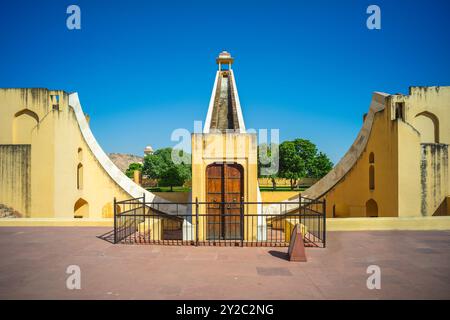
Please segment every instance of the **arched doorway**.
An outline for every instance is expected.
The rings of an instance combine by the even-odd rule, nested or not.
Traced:
[[[206,169],[206,186],[207,218],[207,240],[226,239],[240,239],[240,218],[241,206],[240,201],[244,194],[243,168],[240,164],[217,163],[209,165]]]
[[[39,123],[39,119],[38,115],[34,112],[28,109],[23,109],[15,114],[13,122],[13,133],[12,131],[13,144],[31,144],[31,132],[34,127]]]
[[[369,217],[378,217],[378,206],[375,200],[371,199],[366,202],[366,216]]]
[[[74,218],[85,218],[89,217],[89,205],[87,201],[81,198],[77,200],[74,206]]]

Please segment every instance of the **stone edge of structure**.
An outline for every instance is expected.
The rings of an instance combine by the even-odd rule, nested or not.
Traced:
[[[302,196],[313,199],[319,198],[326,194],[330,190],[343,179],[346,175],[356,163],[365,149],[368,142],[374,121],[374,118],[376,113],[385,109],[386,98],[391,95],[380,92],[374,92],[372,98],[371,104],[363,125],[352,145],[334,168],[330,172],[311,187],[302,192]]]
[[[0,219],[0,227],[113,227],[114,223],[113,218],[101,218],[97,219],[89,218],[80,219],[74,218],[8,218],[6,219]]]
[[[84,113],[79,100],[78,93],[77,92],[69,94],[69,105],[74,111],[79,128],[86,143],[94,156],[102,167],[116,184],[132,197],[135,198],[142,197],[144,193],[146,202],[159,202],[170,203],[170,201],[165,200],[146,190],[129,179],[111,160],[99,145],[94,136],[85,117]],[[186,207],[181,209],[187,209]]]
[[[237,87],[233,70],[230,70],[232,76],[233,90],[234,88],[233,92],[236,104],[236,108],[239,125],[240,134],[241,133],[246,133],[246,129],[245,124],[243,119],[243,115],[239,98],[238,90]]]
[[[214,107],[214,101],[218,83],[218,79],[220,75],[220,71],[216,71],[216,75],[211,95],[205,122],[202,132],[206,134],[210,132],[211,123],[212,115]],[[239,133],[246,133],[245,123],[243,117],[243,115],[238,92],[235,79],[233,70],[230,70],[233,88],[233,92],[234,98],[236,102],[236,108],[239,126]]]
[[[327,231],[331,232],[340,231],[380,231],[401,230],[405,231],[450,230],[450,217],[444,216],[442,217],[409,217],[405,218],[393,217],[368,218],[364,217],[358,218],[331,218],[327,219]],[[12,218],[8,219],[0,219],[0,227],[113,227],[113,219],[74,219],[52,218]]]
[[[213,112],[214,102],[215,93],[217,89],[217,84],[219,75],[219,71],[217,71],[213,87],[209,104],[206,118],[203,130],[203,133],[209,133],[211,124],[212,112]]]
[[[327,231],[385,231],[394,230],[415,231],[450,230],[450,216],[445,216],[433,217],[381,217],[373,218],[369,217],[351,218],[327,218]]]

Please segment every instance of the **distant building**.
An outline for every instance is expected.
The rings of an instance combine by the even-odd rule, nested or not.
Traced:
[[[147,155],[153,154],[154,150],[153,149],[149,144],[148,146],[146,146],[144,150],[144,154]]]

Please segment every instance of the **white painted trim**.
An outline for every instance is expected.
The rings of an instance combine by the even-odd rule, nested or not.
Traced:
[[[239,125],[239,132],[242,133],[246,133],[246,130],[243,115],[239,98],[238,91],[236,84],[235,78],[233,70],[230,70],[232,77],[234,91],[233,89],[236,106],[237,114]]]
[[[204,126],[203,133],[209,133],[211,124],[211,120],[214,106],[214,103],[217,86],[218,83],[219,71],[217,71],[214,83],[210,100],[208,110],[207,115]]]
[[[267,217],[265,216],[260,215],[258,218],[258,222],[257,223],[258,227],[257,232],[257,240],[260,241],[266,241],[267,239]],[[257,206],[257,210],[258,214],[263,214],[262,198],[261,192],[259,187],[259,183],[257,180],[257,202],[258,202]]]
[[[370,136],[374,122],[375,114],[385,109],[385,101],[389,94],[378,92],[374,92],[373,94],[371,103],[363,125],[352,145],[334,168],[325,176],[309,188],[302,192],[302,196],[312,199],[316,199],[322,197],[345,177],[350,170],[354,167],[364,151],[370,137]]]

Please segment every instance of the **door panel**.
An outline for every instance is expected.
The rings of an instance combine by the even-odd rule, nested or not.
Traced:
[[[206,219],[206,226],[207,240],[213,240],[220,239],[222,231],[221,225],[222,213],[223,191],[223,166],[214,164],[207,167],[207,172],[206,176],[207,182],[207,193],[206,202],[208,202],[207,207],[207,212],[208,216]]]
[[[242,194],[242,177],[241,166],[234,164],[225,164],[224,180],[224,184],[225,188],[224,198],[227,203],[224,209],[224,215],[225,237],[228,239],[240,239],[240,215],[241,207],[240,203]]]
[[[241,166],[237,164],[213,164],[207,167],[206,178],[207,194],[206,201],[211,203],[207,205],[207,239],[211,240],[228,239],[240,239],[240,217],[241,207],[240,202],[243,195],[243,170]],[[224,201],[228,204],[223,204]]]

